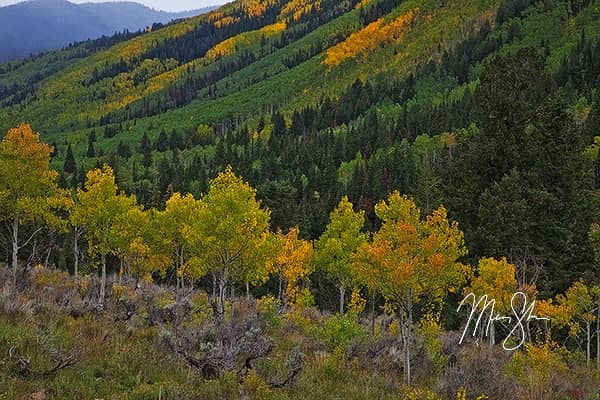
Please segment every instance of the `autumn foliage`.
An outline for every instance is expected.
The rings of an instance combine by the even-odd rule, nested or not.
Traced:
[[[57,176],[49,162],[51,148],[41,142],[28,125],[22,125],[7,134],[0,148],[2,219],[59,232],[70,224],[74,232],[75,257],[79,257],[77,238],[81,235],[86,241],[88,273],[98,266],[101,278],[98,291],[91,291],[95,312],[105,312],[112,298],[131,315],[138,306],[134,305],[140,295],[140,280],[146,288],[155,280],[169,288],[170,278],[175,279],[173,292],[167,290],[159,303],[176,304],[169,307],[188,307],[193,319],[180,326],[177,312],[170,309],[154,313],[170,313],[178,336],[201,321],[225,320],[246,311],[254,290],[270,293],[258,301],[258,315],[273,328],[282,324],[323,341],[334,353],[329,362],[339,363],[349,346],[362,346],[357,340],[367,335],[361,320],[370,301],[372,318],[376,317],[376,298],[383,299],[385,312],[394,320],[380,333],[401,347],[402,372],[406,384],[411,385],[415,382],[415,358],[424,357],[430,368],[438,372],[447,367],[441,338],[443,334],[441,314],[452,295],[469,292],[494,299],[497,313],[510,313],[512,294],[519,289],[536,298],[535,285],[518,286],[516,267],[505,258],[481,258],[475,269],[463,262],[468,253],[463,234],[457,223],[449,219],[445,208],[441,206],[425,214],[410,197],[394,191],[373,207],[380,225],[369,233],[365,227],[365,211],[359,210],[344,195],[329,217],[329,222],[320,238],[314,243],[304,239],[299,227],[271,232],[271,211],[259,200],[256,190],[229,166],[210,181],[208,192],[197,198],[190,194],[172,193],[162,209],[144,209],[135,197],[120,190],[114,170],[106,164],[88,171],[84,187],[67,196],[54,182]],[[526,340],[526,347],[507,364],[507,373],[523,381],[522,386],[544,397],[543,382],[550,382],[555,373],[568,374],[554,338],[565,334],[568,341],[584,348],[587,368],[592,366],[594,327],[600,320],[600,288],[575,281],[565,293],[539,303],[538,314],[552,321],[533,328]],[[340,292],[340,313],[328,319],[314,313],[314,276],[328,279]],[[231,365],[211,364],[210,355],[196,358],[188,353],[193,347],[165,334],[166,345],[190,363],[210,375],[202,366],[205,361],[218,371],[231,371]],[[272,342],[259,336],[249,326],[243,337],[262,357],[271,351]],[[90,292],[90,277],[85,275],[73,284],[60,286],[79,293]],[[246,287],[246,303],[241,303],[234,293],[237,287]],[[29,239],[22,243],[17,230],[14,245],[17,250],[27,246]],[[534,383],[523,379],[533,371],[540,375]],[[198,295],[197,286],[206,287],[211,294]],[[495,336],[493,328],[490,336],[490,351],[494,350]],[[352,292],[346,314],[345,293]],[[234,328],[219,326],[226,335]],[[459,388],[458,392],[465,398],[467,389]],[[132,280],[137,281],[135,289],[126,283]],[[245,371],[243,378],[257,376]],[[596,231],[592,228],[591,239],[596,240]],[[545,362],[556,367],[544,369]],[[200,338],[197,332],[191,332],[193,338]],[[377,337],[372,324],[373,339]]]
[[[400,40],[405,33],[410,30],[410,25],[417,16],[419,9],[417,8],[398,17],[390,23],[381,18],[371,23],[359,31],[352,34],[344,41],[328,49],[324,63],[329,67],[337,66],[346,60],[356,58],[361,55],[366,57],[370,53],[374,52],[381,47],[394,42]]]

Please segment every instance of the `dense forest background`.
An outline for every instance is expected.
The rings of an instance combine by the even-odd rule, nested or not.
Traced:
[[[41,218],[27,218],[17,234],[9,222],[2,229],[3,257],[14,270],[33,273],[33,283],[22,287],[25,299],[42,275],[35,265],[53,266],[72,275],[103,270],[101,291],[92,296],[110,316],[122,307],[133,315],[161,304],[160,292],[140,306],[140,278],[174,290],[170,305],[182,302],[182,290],[205,292],[213,331],[234,333],[235,316],[256,314],[275,338],[277,354],[291,356],[290,381],[268,383],[265,364],[260,379],[271,396],[296,396],[307,387],[275,391],[300,377],[300,385],[318,381],[328,390],[346,380],[366,378],[365,371],[378,371],[411,383],[410,365],[426,363],[434,379],[416,371],[417,384],[435,391],[407,394],[404,387],[375,382],[371,393],[350,392],[350,398],[380,398],[385,389],[415,398],[497,396],[508,392],[512,398],[595,398],[593,361],[599,359],[599,307],[600,209],[600,4],[596,1],[464,0],[279,1],[239,0],[207,14],[132,35],[118,35],[0,66],[0,126],[10,137],[27,137],[34,148],[48,142],[49,171],[56,170],[56,192],[69,193],[74,203],[57,212],[64,223],[37,224]],[[464,321],[455,310],[466,289],[497,294],[507,308],[507,294],[518,289],[540,299],[539,306],[554,321],[550,326],[538,324],[525,334],[529,347],[506,356],[500,346],[503,330],[491,335],[490,347],[482,353],[461,353],[448,344]],[[177,329],[191,315],[174,312],[174,320],[160,319],[172,336],[161,345],[207,377],[219,376],[217,392],[228,387],[222,371],[235,371],[235,362],[216,367],[193,352],[212,341],[197,333]],[[121,209],[134,209],[147,217],[127,215],[137,229],[118,221],[108,236],[139,229],[142,238],[123,235],[125,242],[103,244],[100,224]],[[278,320],[282,317],[305,354],[315,345],[336,363],[312,359],[303,373]],[[187,229],[171,234],[191,248],[165,252],[158,237],[173,226]],[[252,250],[229,260],[232,237],[254,238]],[[252,217],[254,230],[229,231],[218,222],[237,227],[236,212]],[[266,343],[251,342],[250,361],[267,356]],[[474,380],[477,363],[495,363],[481,383]],[[393,363],[376,351],[396,347],[403,353]],[[12,187],[7,172],[0,192],[9,200]],[[324,383],[317,378],[325,369],[341,374]],[[244,366],[235,377],[246,384],[252,367]],[[540,372],[529,384],[523,380],[527,370]],[[18,285],[18,273],[6,271],[6,280]],[[370,354],[385,365],[366,366]],[[114,207],[103,214],[93,214],[102,204]],[[2,219],[15,222],[8,205]],[[370,331],[369,339],[356,344],[355,339]],[[249,307],[247,314],[233,311],[236,307]],[[86,288],[75,295],[87,300]]]
[[[596,268],[587,238],[590,221],[596,220],[595,204],[597,145],[594,138],[599,128],[597,97],[598,71],[597,6],[592,2],[452,2],[415,2],[322,3],[318,6],[274,2],[237,2],[220,11],[166,27],[133,39],[121,36],[84,44],[24,62],[4,65],[0,83],[3,125],[6,129],[26,120],[54,147],[53,166],[62,171],[58,179],[63,187],[82,187],[87,170],[107,163],[116,171],[119,187],[136,196],[144,206],[161,208],[173,192],[205,194],[209,179],[230,164],[258,190],[258,196],[272,212],[272,227],[285,230],[298,225],[303,238],[316,239],[323,232],[329,213],[343,194],[366,213],[368,229],[377,228],[373,205],[395,189],[412,196],[427,213],[442,203],[465,232],[472,261],[484,256],[510,256],[512,260],[531,259],[544,266],[541,277],[548,295]],[[428,25],[435,19],[437,30]]]

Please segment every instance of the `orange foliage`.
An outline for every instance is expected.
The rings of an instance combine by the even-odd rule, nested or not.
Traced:
[[[359,9],[363,7],[367,4],[371,2],[373,0],[361,0],[355,7],[355,9]]]
[[[249,17],[259,17],[263,15],[266,11],[268,7],[274,4],[276,2],[273,0],[245,0],[241,2],[243,10]]]
[[[214,22],[214,26],[218,28],[222,28],[224,26],[231,25],[236,23],[240,21],[238,17],[226,16]]]
[[[290,18],[294,21],[298,21],[303,15],[310,13],[313,9],[320,10],[320,1],[302,0],[292,0],[282,9],[281,13],[281,17],[286,18]]]
[[[418,7],[397,18],[392,22],[386,25],[384,19],[381,18],[371,23],[359,31],[352,34],[344,41],[328,49],[324,63],[329,67],[333,67],[338,65],[349,58],[354,58],[360,54],[365,56],[385,45],[398,40],[407,32],[408,32],[418,10]]]
[[[294,303],[297,296],[301,288],[301,282],[307,278],[312,272],[314,268],[311,262],[313,251],[311,243],[305,240],[299,239],[299,228],[290,228],[289,233],[278,232],[275,236],[273,244],[279,247],[278,252],[275,257],[267,262],[267,269],[269,273],[277,275],[281,282],[285,282],[285,297],[287,302]]]

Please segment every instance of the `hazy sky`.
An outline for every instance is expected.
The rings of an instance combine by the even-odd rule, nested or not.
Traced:
[[[213,5],[223,4],[232,0],[128,0],[144,4],[150,7],[168,11],[179,11],[195,9]],[[75,3],[96,2],[117,1],[119,0],[68,0]],[[21,0],[0,0],[0,6],[3,6],[20,2]],[[40,2],[45,0],[36,0]]]

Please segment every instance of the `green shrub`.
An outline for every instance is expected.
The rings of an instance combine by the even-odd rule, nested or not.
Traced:
[[[321,340],[332,350],[339,348],[345,348],[350,341],[355,338],[364,336],[364,332],[361,326],[359,325],[355,315],[350,314],[340,315],[339,314],[326,319],[321,326],[316,329],[316,337]]]
[[[279,312],[281,306],[281,302],[277,298],[272,295],[268,295],[263,297],[257,301],[257,305],[259,312],[259,316],[262,321],[268,326],[272,327],[276,327],[280,326],[282,318]]]

